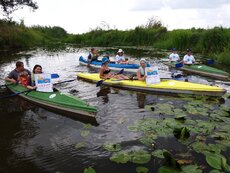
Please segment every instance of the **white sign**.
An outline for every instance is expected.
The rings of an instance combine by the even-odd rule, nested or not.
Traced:
[[[37,87],[36,90],[42,92],[53,92],[53,86],[51,82],[51,74],[47,74],[41,73],[43,74],[35,74],[35,83]]]
[[[146,67],[145,70],[146,79],[146,83],[147,85],[160,83],[160,79],[159,75],[158,68],[154,67]]]

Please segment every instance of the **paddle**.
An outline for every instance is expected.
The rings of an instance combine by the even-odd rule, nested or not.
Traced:
[[[22,91],[18,92],[5,96],[0,97],[0,99],[3,99],[15,96],[19,95],[19,94],[32,91],[31,89],[29,89]]]
[[[68,80],[55,83],[52,85],[62,84],[63,83],[75,81],[77,79],[70,79],[72,80]]]
[[[106,79],[101,79],[103,80],[99,80],[96,84],[96,87],[100,86],[105,80],[108,80]],[[124,69],[122,69],[116,74],[122,74],[124,71]]]
[[[182,61],[180,62],[179,62],[175,64],[175,68],[178,68],[183,67],[183,61]]]
[[[57,74],[51,74],[51,79],[59,78],[60,76]]]

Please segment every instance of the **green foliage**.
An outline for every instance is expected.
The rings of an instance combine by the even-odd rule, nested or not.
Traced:
[[[58,27],[48,27],[34,26],[30,28],[24,26],[23,22],[19,24],[15,22],[11,21],[4,20],[0,20],[0,39],[1,49],[26,49],[38,46],[48,46],[62,42],[66,39],[68,35],[66,31],[62,28]]]

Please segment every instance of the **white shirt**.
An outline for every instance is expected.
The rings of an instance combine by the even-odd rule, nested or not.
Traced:
[[[195,61],[195,59],[193,55],[190,55],[190,56],[186,54],[183,59],[183,61],[187,64],[193,64]]]
[[[180,60],[179,55],[176,53],[171,53],[169,57],[169,58],[170,61],[174,61],[175,62]]]
[[[125,57],[123,56],[116,55],[115,60],[116,63],[120,63],[120,61],[125,61]]]

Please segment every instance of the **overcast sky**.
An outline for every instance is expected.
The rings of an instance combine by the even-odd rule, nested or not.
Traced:
[[[194,27],[197,28],[210,28],[217,26],[230,27],[230,0],[194,0],[190,1],[180,0],[64,0],[33,0],[38,3],[39,9],[33,12],[27,8],[16,11],[13,15],[13,19],[17,21],[23,19],[26,26],[38,25],[45,26],[59,26],[65,29],[68,33],[79,34],[84,33],[96,28],[97,26],[102,27],[106,23],[111,29],[126,30],[133,29],[137,26],[146,24],[149,18],[156,17],[170,30],[177,29],[185,29]]]

